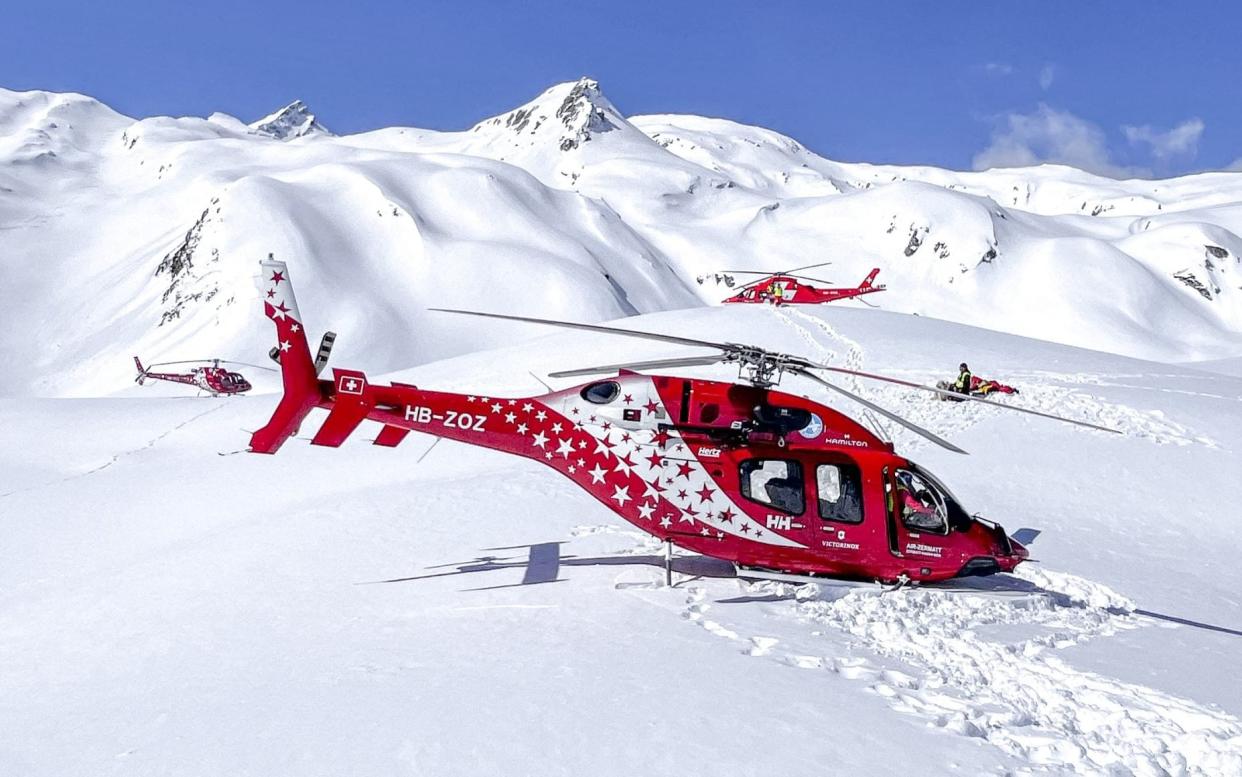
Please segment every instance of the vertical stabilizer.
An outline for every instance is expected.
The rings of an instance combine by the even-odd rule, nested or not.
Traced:
[[[283,384],[283,396],[268,424],[253,434],[250,443],[250,451],[262,453],[274,453],[290,436],[294,435],[310,410],[317,406],[321,398],[315,366],[312,360],[304,326],[289,277],[286,263],[267,259],[261,263],[262,272],[259,283],[265,314],[276,326],[276,352],[279,358]]]

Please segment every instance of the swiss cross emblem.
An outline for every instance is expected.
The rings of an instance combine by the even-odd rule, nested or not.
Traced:
[[[343,394],[362,395],[365,384],[365,380],[355,376],[344,375],[339,378],[338,383],[338,392]]]

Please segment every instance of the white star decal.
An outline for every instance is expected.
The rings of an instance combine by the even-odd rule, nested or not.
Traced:
[[[573,464],[568,467],[568,473],[572,475],[576,472],[576,468]]]
[[[286,312],[282,310],[278,307],[273,307],[273,319],[280,319],[282,320],[286,318]]]
[[[295,333],[296,333],[300,330],[300,326],[296,323],[295,323],[291,325],[291,331]]]
[[[649,520],[651,516],[654,511],[654,507],[644,504],[639,506],[638,510],[641,518]]]
[[[619,486],[614,486],[614,494],[611,498],[619,502],[619,506],[624,506],[625,502],[632,499],[628,494],[628,486],[623,487]]]
[[[503,406],[498,402],[491,405],[491,409],[493,413],[499,413]]]
[[[553,454],[552,452],[548,452],[544,455],[547,460],[551,460],[553,458]]]
[[[563,439],[560,441],[556,452],[561,455],[567,460],[573,452],[573,448],[572,441]]]
[[[467,402],[472,403],[476,401],[476,397],[474,396],[468,396],[467,398]]]
[[[548,437],[541,432],[537,432],[532,439],[532,444],[538,447],[545,448],[548,441]]]
[[[511,424],[515,422],[517,416],[511,412],[505,415],[506,422]]]
[[[597,464],[594,469],[589,471],[593,483],[603,483],[607,472]]]
[[[602,439],[597,439],[595,453],[604,455],[605,457],[609,455],[610,452],[606,441]]]
[[[539,421],[544,421],[547,417],[547,413],[542,410],[536,413],[536,419]]]
[[[558,422],[559,423],[554,423],[551,427],[552,432],[556,434],[560,434],[563,429],[562,425]]]
[[[281,341],[280,345],[280,349],[282,352],[287,351],[291,348],[291,344],[287,341]]]
[[[527,402],[522,405],[522,412],[530,412],[533,408],[533,404]]]
[[[671,525],[671,521],[668,515],[664,515],[660,521],[660,525],[664,528],[669,528]]]
[[[520,434],[526,434],[527,430],[528,430],[526,424],[522,423],[524,424],[520,424],[516,427],[516,431]]]

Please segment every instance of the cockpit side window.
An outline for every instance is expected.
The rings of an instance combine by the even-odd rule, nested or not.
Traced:
[[[946,497],[931,481],[911,469],[897,469],[896,476],[897,486],[896,490],[897,506],[903,524],[911,531],[948,534],[948,509]]]
[[[599,405],[607,404],[614,400],[620,392],[620,385],[615,381],[601,381],[589,385],[582,389],[581,394],[582,398],[591,403]]]
[[[861,523],[863,519],[861,480],[859,469],[854,464],[819,464],[816,469],[816,473],[819,513],[823,520],[847,523]]]
[[[801,515],[805,509],[805,489],[801,466],[797,461],[778,459],[755,459],[744,460],[739,466],[739,478],[742,494],[748,499],[794,515]]]
[[[935,488],[938,493],[942,495],[946,509],[949,528],[955,531],[963,531],[968,529],[973,522],[972,518],[949,488],[933,474],[921,466],[911,462],[909,467],[926,482]]]

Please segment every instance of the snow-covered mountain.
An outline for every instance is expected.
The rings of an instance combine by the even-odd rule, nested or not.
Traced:
[[[977,173],[833,162],[772,131],[693,116],[627,117],[589,80],[555,86],[527,104],[459,133],[396,127],[337,138],[298,103],[251,125],[231,116],[130,119],[83,95],[0,92],[0,429],[0,774],[710,774],[714,773],[1242,775],[1242,676],[1233,670],[1242,630],[1236,545],[1242,420],[1242,173],[1118,182],[1057,166]],[[244,454],[248,433],[271,415],[277,379],[247,367],[254,396],[193,399],[182,386],[132,384],[132,361],[223,356],[264,364],[273,337],[251,279],[268,254],[289,261],[306,325],[340,333],[331,363],[430,388],[515,396],[539,392],[553,370],[682,353],[670,345],[429,313],[433,305],[594,321],[767,347],[925,383],[949,376],[959,360],[1022,388],[1015,404],[1117,428],[1116,436],[848,378],[848,388],[973,452],[959,457],[893,428],[894,445],[943,477],[964,504],[1028,539],[1035,558],[1004,584],[1043,592],[1014,600],[928,591],[740,583],[699,557],[681,557],[679,585],[664,587],[655,543],[546,467],[415,433],[397,450],[371,445],[369,422],[339,449],[306,446],[321,412],[276,457]],[[728,290],[703,278],[723,269],[776,269],[828,260],[831,280],[852,284],[877,265],[890,292],[817,309],[714,305]],[[835,405],[838,399],[791,376],[783,388]],[[684,372],[724,380],[737,374],[720,364]]]
[[[527,104],[461,132],[392,128],[336,138],[298,101],[250,125],[230,117],[128,119],[86,96],[0,91],[0,306],[6,313],[2,347],[21,371],[3,378],[1,394],[107,394],[128,384],[127,356],[262,359],[265,339],[249,305],[255,261],[270,254],[292,262],[324,324],[341,332],[339,347],[382,369],[396,369],[510,340],[505,328],[471,325],[424,311],[431,306],[484,307],[515,313],[595,320],[716,303],[730,292],[713,275],[720,269],[774,270],[829,260],[828,280],[853,285],[876,265],[890,290],[869,300],[880,307],[1124,354],[1181,361],[1237,357],[1242,344],[1242,174],[1218,173],[1161,181],[1116,181],[1057,166],[977,173],[833,162],[772,131],[693,116],[626,117],[589,78],[552,87]]]
[[[254,132],[281,140],[303,137],[310,134],[332,135],[330,131],[318,122],[317,118],[301,100],[296,100],[283,108],[247,126]]]

